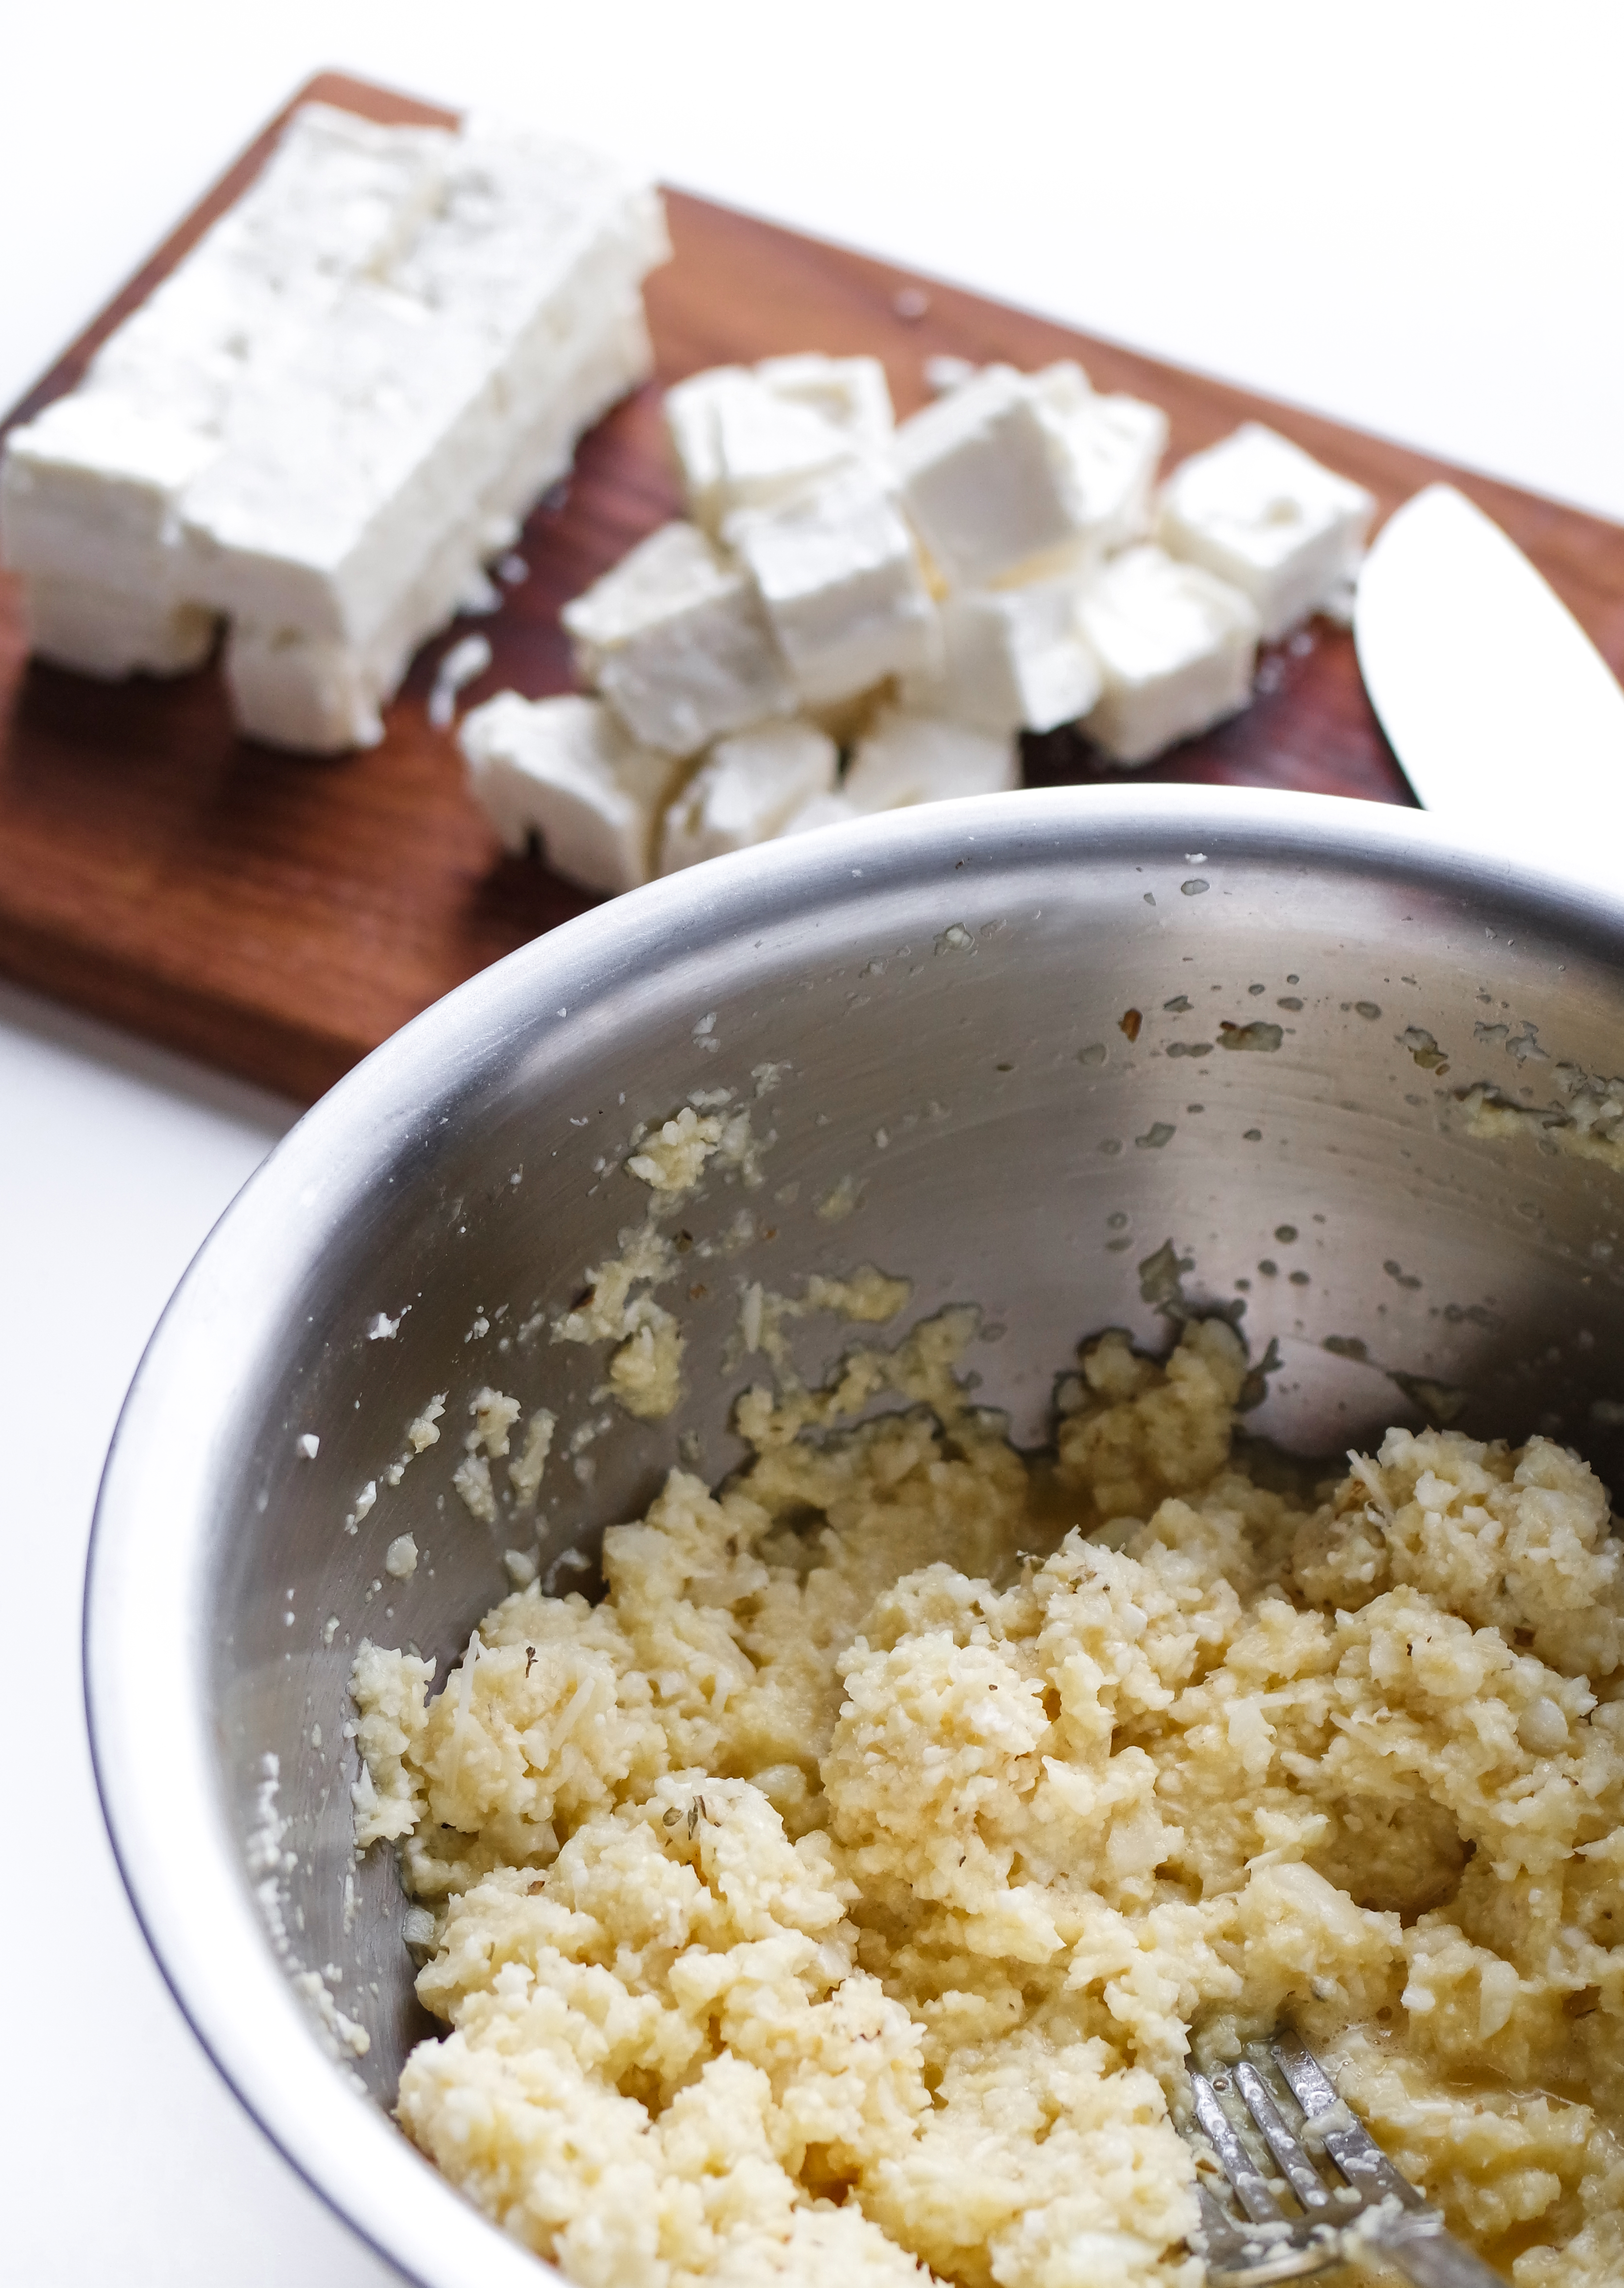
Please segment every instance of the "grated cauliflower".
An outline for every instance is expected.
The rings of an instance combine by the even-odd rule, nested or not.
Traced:
[[[1600,2288],[1624,2276],[1624,1585],[1604,1490],[1570,1452],[1396,1430],[1321,1500],[1258,1483],[1235,1450],[1245,1356],[1227,1324],[1192,1324],[1162,1365],[1110,1333],[1087,1348],[1047,1463],[1023,1458],[964,1397],[951,1370],[972,1322],[961,1312],[924,1323],[894,1352],[853,1352],[826,1391],[755,1389],[737,1410],[756,1458],[722,1494],[676,1471],[645,1519],[606,1536],[601,1603],[521,1588],[489,1614],[437,1696],[428,1663],[368,1645],[357,1659],[359,1840],[399,1842],[406,1888],[434,1912],[437,1942],[418,1992],[447,2029],[408,2060],[398,2109],[409,2133],[485,2212],[586,2288],[924,2284],[925,2271],[970,2288],[1198,2288],[1192,2157],[1174,2129],[1192,2046],[1211,2062],[1290,2017],[1391,2155],[1517,2288]],[[840,1429],[887,1390],[909,1404]]]

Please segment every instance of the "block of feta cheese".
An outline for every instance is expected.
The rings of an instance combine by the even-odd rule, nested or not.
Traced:
[[[737,511],[725,521],[723,537],[752,575],[802,703],[814,708],[838,703],[887,678],[933,667],[939,657],[939,623],[912,535],[886,485],[873,470],[856,464],[768,508]]]
[[[1078,621],[1079,586],[1071,580],[1055,579],[1005,590],[951,592],[940,607],[943,657],[936,673],[904,678],[898,695],[907,710],[1006,734],[1023,728],[1041,732],[1077,719],[1090,710],[1100,693],[1100,671]]]
[[[42,574],[23,581],[24,606],[31,650],[43,658],[94,677],[117,680],[137,671],[164,675],[185,672],[203,663],[212,647],[219,624],[213,615],[198,608],[84,581]]]
[[[725,556],[697,527],[679,521],[658,528],[561,614],[582,676],[610,701],[640,741],[674,754],[693,755],[720,735],[791,711],[795,699],[790,677],[750,571]]]
[[[652,878],[657,825],[682,775],[670,757],[639,745],[611,710],[600,700],[568,695],[531,702],[505,691],[466,716],[458,734],[473,790],[507,851],[522,854],[532,833],[539,837],[552,870],[591,889],[612,893],[637,887]]]
[[[453,136],[442,128],[388,128],[320,103],[299,107],[254,184],[97,351],[82,385],[218,439],[237,389],[261,358],[283,359],[362,277],[380,276],[442,198]]]
[[[111,669],[117,655],[164,672],[192,662],[194,644],[109,638],[108,588],[230,618],[226,676],[242,728],[279,743],[330,749],[370,741],[413,651],[479,583],[482,560],[510,541],[516,519],[566,465],[579,432],[651,369],[640,282],[668,251],[657,196],[612,163],[556,140],[472,118],[459,130],[384,128],[319,105],[301,107],[259,179],[96,356],[80,389],[12,436],[0,477],[0,550],[25,580],[78,581],[86,590],[83,627],[76,640],[70,589],[29,603],[56,655]],[[99,489],[117,544],[62,560],[62,546]],[[95,453],[73,425],[103,425]]]
[[[811,725],[792,719],[763,724],[719,741],[667,810],[660,838],[659,872],[665,874],[766,841],[781,832],[787,820],[816,797],[832,794],[840,759],[834,741]]]
[[[1263,640],[1275,640],[1310,613],[1343,605],[1353,583],[1376,502],[1368,491],[1324,467],[1296,445],[1261,424],[1246,423],[1223,441],[1180,463],[1162,488],[1157,531],[1160,544],[1174,555],[1204,567],[1248,594],[1257,610]]]
[[[1020,783],[1019,746],[1011,735],[991,734],[964,724],[894,709],[884,710],[857,746],[839,791],[856,812],[866,814],[932,801],[1012,790]]]
[[[1056,408],[1054,390],[1006,365],[987,366],[905,421],[896,429],[894,450],[904,505],[945,581],[951,586],[980,586],[1011,576],[1031,576],[1070,560],[1084,537],[1087,512],[1067,433],[1068,414]]]
[[[1144,544],[1110,560],[1084,589],[1078,607],[1083,631],[1101,666],[1102,695],[1085,722],[1088,734],[1118,766],[1132,767],[1149,761],[1169,746],[1238,711],[1249,702],[1258,634],[1258,616],[1246,594],[1197,566],[1178,561],[1153,544]]]
[[[691,516],[713,536],[734,511],[776,503],[804,484],[852,465],[858,457],[858,441],[848,426],[830,418],[823,406],[768,385],[758,373],[730,366],[703,371],[666,392],[665,417]]]

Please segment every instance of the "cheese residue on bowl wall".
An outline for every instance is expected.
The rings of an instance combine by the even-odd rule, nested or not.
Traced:
[[[1390,2156],[1521,2288],[1600,2288],[1624,2270],[1624,1586],[1604,1490],[1580,1460],[1543,1439],[1517,1451],[1448,1433],[1394,1431],[1324,1498],[1258,1482],[1234,1447],[1245,1355],[1227,1323],[1191,1324],[1164,1365],[1104,1335],[1063,1391],[1055,1456],[1034,1464],[970,1404],[952,1372],[975,1315],[927,1320],[895,1349],[849,1353],[830,1388],[752,1391],[736,1414],[755,1457],[720,1496],[676,1471],[645,1519],[606,1534],[602,1603],[522,1588],[490,1613],[436,1698],[432,1662],[367,1645],[358,1657],[361,1842],[399,1839],[406,1888],[434,1923],[418,1993],[448,2029],[409,2058],[398,2111],[411,2137],[485,2212],[587,2288],[709,2280],[917,2280],[919,2267],[971,2288],[1198,2282],[1192,2157],[1174,2127],[1192,2039],[1218,2058],[1288,2016],[1318,2048]],[[841,1430],[887,1390],[909,1403]]]

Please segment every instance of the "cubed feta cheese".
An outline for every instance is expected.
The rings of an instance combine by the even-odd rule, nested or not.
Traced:
[[[228,630],[222,664],[234,718],[245,735],[267,744],[302,752],[332,754],[378,743],[383,736],[378,677],[370,672],[364,655],[341,640],[308,634],[296,628],[265,628],[238,619]]]
[[[532,832],[540,837],[551,869],[587,888],[613,893],[638,886],[651,878],[655,827],[681,775],[669,757],[638,745],[609,708],[594,699],[565,695],[530,703],[507,691],[466,716],[458,735],[473,789],[507,850],[522,853]]]
[[[1095,394],[1087,374],[1077,361],[1064,359],[1034,370],[1028,377],[1034,392],[1049,410],[1063,420],[1081,410]],[[971,367],[963,377],[970,378],[977,369]]]
[[[933,666],[940,652],[937,616],[909,528],[880,480],[866,467],[853,466],[769,509],[737,512],[727,520],[723,536],[752,573],[800,700],[812,708],[835,703],[890,676]]]
[[[1172,554],[1206,568],[1248,595],[1257,609],[1263,640],[1275,640],[1311,612],[1337,605],[1353,580],[1375,505],[1372,494],[1324,467],[1294,444],[1261,424],[1247,423],[1222,442],[1185,460],[1172,473],[1162,492],[1157,537]]]
[[[1071,581],[1052,580],[1008,590],[958,592],[940,606],[943,658],[938,673],[906,678],[899,695],[908,710],[1007,734],[1023,727],[1041,733],[1078,719],[1091,708],[1100,693],[1100,671],[1078,623],[1078,587]]]
[[[857,747],[839,791],[856,812],[870,813],[947,798],[1009,790],[1020,783],[1019,750],[1013,737],[996,735],[963,724],[892,709],[884,711]]]
[[[715,535],[734,510],[774,503],[808,481],[850,465],[856,457],[855,441],[848,430],[827,418],[821,409],[770,388],[755,374],[739,368],[719,368],[701,373],[667,391],[664,410],[691,515],[706,531]]]
[[[1238,711],[1249,700],[1259,623],[1250,600],[1236,588],[1147,543],[1110,561],[1083,591],[1079,608],[1083,631],[1101,665],[1103,694],[1087,719],[1087,733],[1118,765],[1131,767],[1149,761],[1167,747]]]
[[[832,792],[838,768],[838,751],[833,741],[810,725],[792,720],[768,723],[719,741],[666,812],[661,836],[659,870],[664,874],[766,841],[781,831],[787,819],[815,798]]]
[[[679,521],[657,529],[561,614],[582,674],[613,703],[638,739],[673,754],[694,754],[719,735],[789,711],[794,702],[790,679],[749,570],[726,560],[697,527]]]
[[[1086,393],[1059,414],[1081,503],[1084,546],[1097,554],[1110,553],[1149,535],[1152,521],[1151,497],[1157,469],[1166,447],[1168,424],[1160,408],[1126,395]]]
[[[1051,401],[1053,393],[1007,366],[992,364],[914,415],[896,432],[895,451],[904,503],[935,565],[951,586],[979,586],[1015,574],[1032,575],[1073,553],[1085,530],[1086,509],[1063,418]]]
[[[810,353],[763,359],[753,369],[757,377],[777,397],[816,411],[836,427],[871,446],[883,448],[888,443],[895,427],[895,416],[884,368],[879,360],[866,356],[835,358]]]

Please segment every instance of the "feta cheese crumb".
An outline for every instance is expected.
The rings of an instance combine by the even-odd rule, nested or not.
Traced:
[[[631,1331],[609,1362],[608,1382],[611,1393],[626,1411],[642,1419],[661,1419],[673,1411],[681,1393],[681,1363],[687,1345],[674,1316],[646,1296],[634,1302],[627,1315]]]
[[[525,1442],[520,1455],[509,1464],[509,1481],[518,1499],[522,1503],[534,1502],[539,1488],[556,1426],[555,1417],[550,1410],[542,1408],[531,1415],[526,1427]]]
[[[418,1550],[414,1537],[410,1532],[395,1537],[387,1546],[384,1561],[385,1570],[395,1579],[407,1580],[415,1574],[418,1562]]]
[[[455,720],[458,696],[466,685],[483,674],[492,663],[493,652],[488,638],[474,633],[451,645],[438,664],[426,710],[430,723],[436,728],[449,728]]]
[[[514,1590],[522,1590],[531,1585],[537,1577],[539,1567],[536,1554],[509,1548],[504,1552],[503,1561],[510,1581]]]
[[[318,1434],[307,1432],[299,1435],[295,1442],[295,1450],[299,1458],[307,1460],[314,1460],[319,1452],[320,1440]]]
[[[452,1484],[469,1513],[477,1521],[489,1525],[496,1521],[497,1510],[489,1460],[482,1455],[466,1456],[453,1474]]]
[[[368,1340],[393,1339],[397,1335],[402,1315],[398,1315],[393,1319],[379,1311],[370,1323],[366,1330]]]
[[[418,1415],[409,1424],[406,1435],[414,1456],[422,1452],[439,1441],[441,1434],[436,1425],[443,1414],[447,1394],[437,1394],[427,1402]]]
[[[520,1402],[487,1386],[480,1390],[469,1404],[475,1424],[466,1442],[471,1453],[482,1446],[490,1458],[504,1458],[509,1453],[509,1434],[521,1411]]]

